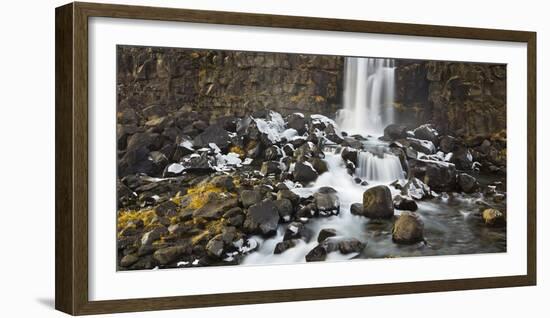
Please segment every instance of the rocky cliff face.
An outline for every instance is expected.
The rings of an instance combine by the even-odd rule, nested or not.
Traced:
[[[207,121],[226,116],[243,116],[259,110],[271,109],[284,115],[296,112],[307,114],[319,113],[334,118],[335,112],[342,107],[344,64],[344,57],[274,53],[249,52],[118,46],[117,98],[119,114],[129,107],[144,121],[180,110],[185,112],[196,111]],[[397,121],[415,126],[431,122],[440,132],[468,138],[480,136],[487,138],[506,129],[506,65],[435,61],[398,60],[396,71],[396,97]]]
[[[483,136],[487,137],[506,129],[506,65],[434,61],[414,61],[400,60],[396,70],[396,106],[398,110],[400,120],[416,124],[428,122],[434,124],[440,131],[466,137]]]
[[[146,119],[152,114],[171,112],[182,109],[209,113],[211,118],[233,115],[240,116],[262,109],[270,109],[286,114],[294,112],[327,114],[332,117],[340,105],[342,88],[343,66],[343,57],[278,53],[244,52],[166,48],[157,48],[118,46],[118,64],[118,112],[130,107]]]

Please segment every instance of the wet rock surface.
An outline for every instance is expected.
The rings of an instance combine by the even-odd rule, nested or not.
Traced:
[[[365,191],[363,195],[363,209],[361,210],[362,216],[364,216],[375,219],[380,218],[389,218],[393,217],[394,212],[394,208],[390,189],[386,186],[375,186]]]
[[[397,219],[394,224],[392,232],[392,237],[393,241],[399,244],[413,244],[422,241],[424,238],[424,224],[420,218],[416,213],[408,212],[403,212]]]
[[[253,234],[260,234],[266,236],[274,235],[277,229],[277,227],[280,217],[277,209],[273,201],[264,201],[251,206],[248,210],[243,226],[246,232]]]

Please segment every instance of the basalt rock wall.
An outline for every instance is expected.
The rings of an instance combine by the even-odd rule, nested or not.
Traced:
[[[397,62],[396,75],[396,111],[401,122],[408,122],[413,124],[432,123],[440,131],[466,137],[487,136],[496,134],[506,129],[506,66],[499,64],[469,63],[436,61],[413,61],[401,60]]]
[[[182,109],[208,113],[210,118],[234,115],[239,116],[262,109],[270,109],[285,114],[295,112],[324,114],[333,117],[336,110],[340,107],[343,77],[343,58],[335,56],[324,56],[276,53],[248,52],[120,46],[117,49],[117,103],[119,113],[129,106],[145,119]]]

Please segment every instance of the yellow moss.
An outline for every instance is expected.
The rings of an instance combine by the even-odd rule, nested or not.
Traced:
[[[295,96],[290,97],[290,101],[292,102],[296,102],[300,99],[299,95],[295,95]]]
[[[254,140],[250,140],[247,144],[246,147],[247,151],[248,151],[254,148],[257,144],[258,143]]]
[[[136,210],[119,211],[117,218],[117,227],[120,229],[124,228],[128,222],[132,221],[139,220],[143,221],[145,227],[151,224],[153,219],[156,215],[153,209],[143,209],[143,210],[134,211]]]
[[[172,216],[174,217],[169,218],[170,222],[170,224],[175,224],[179,223],[179,220],[177,216]]]
[[[209,222],[205,225],[205,230],[198,234],[192,237],[191,240],[194,245],[205,239],[209,239],[214,236],[221,233],[225,227],[225,220],[226,219],[222,218],[221,219]]]
[[[314,97],[315,102],[320,103],[325,101],[325,98],[323,96],[317,95],[315,96]]]
[[[208,234],[208,232],[206,231],[204,231],[199,234],[192,237],[191,241],[193,245],[195,245],[204,239]]]
[[[491,140],[494,141],[506,141],[506,131],[505,129],[500,131],[496,133],[495,133],[491,136]]]
[[[164,237],[161,237],[161,238],[153,242],[152,245],[155,246],[161,245],[165,243]]]
[[[175,203],[179,206],[181,206],[183,201],[187,196],[185,195],[181,195],[181,192],[178,192],[175,196],[170,199],[171,201]]]
[[[206,226],[206,230],[207,230],[212,233],[217,234],[221,233],[222,231],[225,227],[225,220],[224,218],[220,218],[220,219],[209,222]]]
[[[230,147],[229,151],[234,153],[238,154],[240,158],[244,158],[246,154],[244,150],[240,147],[235,145],[231,147]]]
[[[239,188],[241,184],[241,182],[240,178],[239,178],[235,176],[233,178],[233,183],[235,188]]]
[[[189,189],[188,190],[187,196],[190,196],[190,202],[187,207],[192,209],[196,209],[200,208],[206,204],[208,200],[209,193],[220,193],[224,190],[209,183],[202,183],[198,185]]]

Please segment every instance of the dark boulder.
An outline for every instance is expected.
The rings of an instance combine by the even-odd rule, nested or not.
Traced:
[[[281,242],[277,243],[274,249],[274,254],[280,254],[291,248],[295,247],[298,244],[299,240],[297,239],[293,239],[289,240],[285,240]]]
[[[311,159],[310,158],[310,162],[319,175],[323,174],[323,173],[328,171],[328,167],[327,162],[322,159],[316,157]]]
[[[479,145],[477,149],[482,153],[486,155],[490,153],[491,149],[491,144],[490,140],[485,139],[480,145]]]
[[[293,156],[295,148],[294,147],[291,143],[288,143],[283,146],[282,150],[286,156],[291,157]]]
[[[290,201],[294,207],[297,207],[300,202],[300,196],[292,191],[287,189],[282,189],[277,192],[277,200],[286,199],[290,200]]]
[[[221,234],[217,235],[209,241],[206,245],[206,251],[210,257],[217,258],[221,258],[223,254],[224,250],[224,243],[222,239],[221,238]]]
[[[311,217],[314,216],[315,212],[314,208],[315,208],[313,204],[309,204],[305,206],[303,206],[297,210],[296,214],[296,218],[303,219],[301,218],[306,218],[306,219]]]
[[[233,226],[238,228],[242,227],[243,221],[244,223],[244,218],[245,218],[243,210],[239,207],[235,207],[228,210],[228,211],[224,213],[223,217],[228,225]]]
[[[122,259],[120,261],[120,266],[124,267],[128,267],[132,265],[138,261],[139,259],[137,255],[133,254],[129,254],[122,257]]]
[[[140,173],[148,175],[153,175],[156,173],[157,169],[151,160],[149,160],[149,150],[144,147],[140,148],[132,149],[126,151],[122,158],[118,162],[118,168],[117,170],[118,176],[122,177],[134,174]]]
[[[345,255],[353,253],[360,253],[366,246],[366,244],[354,238],[345,238],[347,239],[342,239],[338,241],[338,249],[341,253]],[[335,238],[330,238],[324,241],[329,241]]]
[[[305,257],[306,262],[324,261],[327,257],[328,253],[326,246],[320,245],[318,245],[310,251],[308,253]]]
[[[476,179],[472,176],[468,174],[464,173],[460,173],[457,177],[457,183],[458,187],[462,192],[466,193],[470,193],[474,192],[478,189],[479,185]]]
[[[216,144],[220,149],[225,150],[227,149],[231,141],[228,131],[224,129],[219,125],[212,125],[207,128],[201,133],[195,137],[193,141],[194,147],[199,148],[204,148],[208,147],[210,143]]]
[[[349,238],[329,237],[310,251],[305,257],[307,262],[318,261],[323,261],[327,259],[328,254],[334,252],[338,251],[345,255],[353,253],[360,253],[366,246],[366,244],[354,238]]]
[[[236,207],[238,204],[237,198],[233,197],[229,197],[214,192],[210,192],[207,197],[207,202],[201,207],[197,209],[193,212],[193,217],[206,220],[217,220],[221,218],[225,212],[232,208]]]
[[[445,135],[440,138],[439,143],[440,150],[444,152],[445,153],[453,152],[456,148],[457,144],[457,142],[456,138],[451,136]]]
[[[363,204],[361,203],[353,203],[352,205],[351,203],[350,210],[351,214],[356,215],[363,215]]]
[[[345,141],[344,140],[337,132],[335,128],[332,124],[329,124],[324,130],[325,136],[328,140],[336,144],[341,144]]]
[[[240,200],[244,208],[247,208],[262,201],[263,197],[260,191],[250,190],[242,190],[240,194]]]
[[[416,211],[418,208],[417,204],[414,200],[409,197],[404,196],[400,195],[396,195],[393,200],[394,206],[396,209],[403,210]]]
[[[167,115],[166,107],[162,105],[158,104],[154,104],[143,108],[142,113],[146,118],[148,120],[154,119],[155,118],[159,118]],[[141,77],[141,74],[145,71],[149,69],[148,65],[152,66],[156,63],[152,59],[148,59],[143,65],[144,66],[140,68],[138,72],[138,79],[145,79]],[[151,77],[147,76],[146,78],[148,79]]]
[[[143,234],[140,241],[140,245],[143,246],[151,245],[154,241],[158,240],[164,235],[168,234],[168,232],[167,228],[163,226],[159,226]]]
[[[139,132],[130,136],[127,141],[127,151],[130,151],[144,148],[150,151],[152,151],[160,149],[162,145],[162,140],[161,136],[157,133],[145,132]]]
[[[260,171],[262,175],[266,176],[269,174],[277,174],[281,173],[281,166],[279,162],[277,161],[264,161],[262,164],[261,169]]]
[[[490,208],[489,209],[485,209],[482,213],[482,218],[485,224],[490,227],[500,227],[505,225],[506,221],[505,215],[500,211],[496,209]]]
[[[118,114],[117,119],[119,124],[128,125],[137,125],[139,120],[139,119],[134,109],[130,108],[126,108]]]
[[[148,160],[152,162],[154,170],[154,174],[157,174],[163,171],[166,166],[169,162],[169,161],[165,154],[159,151],[153,151],[149,153],[149,155]]]
[[[321,187],[317,192],[313,194],[314,201],[316,208],[317,213],[321,216],[339,215],[340,203],[336,190],[330,187]]]
[[[185,157],[181,160],[180,164],[184,167],[185,171],[192,172],[209,172],[213,170],[214,162],[210,156],[205,152],[201,154],[193,154]]]
[[[325,228],[320,231],[317,238],[318,243],[320,243],[326,240],[327,238],[337,236],[337,232],[335,229],[329,228]]]
[[[192,123],[192,127],[198,131],[201,132],[205,131],[209,126],[207,125],[209,124],[202,120],[197,120]]]
[[[243,226],[246,232],[253,234],[258,234],[266,236],[270,236],[276,234],[277,226],[279,222],[279,215],[277,209],[273,201],[266,200],[251,206],[248,210]]]
[[[411,212],[403,212],[395,222],[392,231],[392,239],[395,243],[402,244],[413,244],[424,240],[424,225],[422,221],[419,216],[415,213]]]
[[[237,118],[233,116],[224,116],[226,117],[221,117],[216,119],[216,124],[220,125],[221,126],[226,130],[230,132],[236,132],[237,130],[237,126],[238,118]]]
[[[366,217],[373,218],[389,218],[393,217],[394,213],[394,208],[390,189],[386,186],[380,185],[368,189],[364,192],[363,197],[363,204],[362,215]]]
[[[127,146],[128,138],[130,136],[138,131],[138,128],[134,125],[117,125],[116,131],[117,145],[117,149],[120,150],[125,150]]]
[[[264,153],[264,158],[269,161],[274,161],[279,159],[282,157],[282,153],[281,149],[277,146],[274,145],[267,148]]]
[[[221,233],[216,235],[211,239],[208,242],[205,247],[208,256],[214,259],[221,259],[229,253],[235,251],[237,246],[244,242],[243,234],[234,227],[229,226],[223,229]]]
[[[306,121],[303,114],[297,113],[296,113],[289,115],[287,118],[287,127],[290,128],[294,129],[301,135],[305,133],[307,129],[306,125]]]
[[[431,141],[433,144],[437,145],[439,140],[439,136],[438,132],[434,129],[432,125],[428,124],[425,124],[420,126],[413,131],[414,136],[418,139]]]
[[[300,146],[296,148],[293,155],[296,160],[302,162],[300,161],[305,161],[311,158],[316,157],[322,157],[323,155],[322,151],[313,143],[311,142],[305,142]]]
[[[289,224],[288,225],[284,233],[284,235],[283,240],[302,239],[306,241],[307,241],[311,238],[311,234],[309,230],[307,229],[306,228],[304,224],[299,222],[293,222]]]
[[[234,190],[235,186],[233,177],[229,175],[219,175],[212,177],[209,181],[209,183],[215,187],[221,188],[230,191]]]
[[[353,163],[355,165],[357,165],[358,152],[356,149],[348,147],[346,147],[342,149],[341,156],[344,161],[349,161]]]
[[[391,184],[393,186],[400,191],[403,196],[410,197],[416,200],[421,200],[425,198],[429,198],[432,196],[430,187],[423,182],[419,179],[414,177],[410,177],[407,181],[403,182],[402,180],[398,180]]]
[[[473,158],[472,154],[468,148],[462,147],[455,151],[452,156],[450,161],[454,164],[455,164],[457,169],[462,170],[472,170]]]
[[[154,252],[153,257],[158,263],[162,265],[166,265],[173,262],[180,256],[185,253],[190,251],[190,247],[182,245],[173,246],[162,248]]]
[[[407,137],[407,131],[408,129],[406,125],[394,124],[389,124],[384,130],[384,139],[390,141],[398,139]]]
[[[425,161],[425,169],[424,182],[432,189],[438,191],[450,191],[454,190],[456,182],[456,169],[454,164],[444,162],[430,161]]]
[[[281,221],[286,222],[290,221],[292,217],[294,210],[292,203],[289,199],[283,199],[285,198],[281,199],[278,199],[273,201],[276,207],[280,217]]]
[[[118,179],[116,184],[117,186],[116,192],[117,190],[117,199],[118,197],[117,207],[120,209],[124,207],[128,207],[133,205],[136,204],[137,196],[137,194],[129,187],[119,180]]]
[[[294,167],[293,176],[294,180],[299,182],[305,184],[312,182],[316,180],[318,176],[318,174],[310,163],[306,162],[302,163],[303,162],[297,162]]]
[[[157,216],[162,217],[172,217],[176,215],[178,210],[178,205],[172,201],[168,200],[160,204],[155,208],[155,212]]]
[[[413,138],[407,138],[406,140],[408,143],[410,147],[419,152],[421,152],[428,155],[436,153],[436,148],[432,141]]]
[[[355,138],[351,137],[345,137],[343,142],[340,144],[343,146],[349,147],[353,149],[357,149],[359,150],[363,147],[363,143]]]

